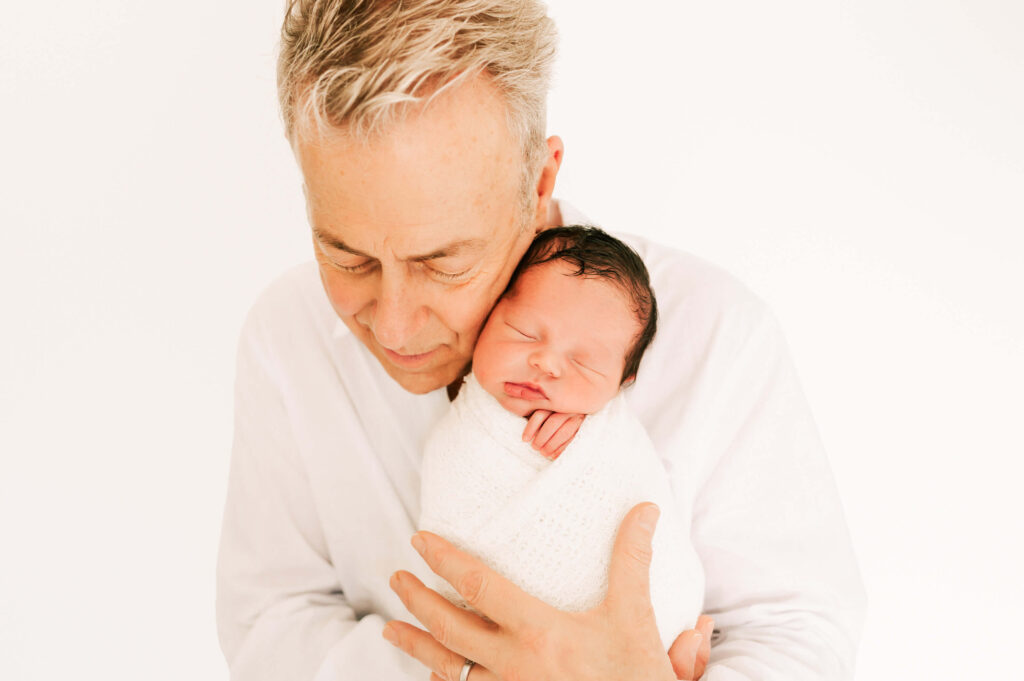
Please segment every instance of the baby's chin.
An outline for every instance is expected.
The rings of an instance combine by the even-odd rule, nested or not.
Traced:
[[[532,413],[539,409],[546,409],[552,411],[557,411],[547,406],[547,400],[528,400],[511,397],[502,392],[497,393],[491,392],[492,396],[498,401],[501,406],[511,413],[524,418],[528,418]]]
[[[523,418],[529,418],[536,410],[544,410],[552,412],[569,414],[588,413],[582,409],[582,405],[569,403],[557,400],[528,400],[509,396],[503,392],[488,391],[507,411]]]

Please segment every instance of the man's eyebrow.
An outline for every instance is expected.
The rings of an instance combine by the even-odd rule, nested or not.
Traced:
[[[486,245],[486,241],[482,239],[466,239],[450,243],[430,253],[424,255],[411,257],[407,259],[416,262],[421,262],[455,256],[467,251],[480,250]]]
[[[325,234],[315,227],[312,228],[314,236],[322,245],[338,250],[344,251],[353,255],[370,258],[371,256],[347,245],[341,240],[329,235]]]
[[[479,250],[486,245],[486,240],[475,238],[453,241],[425,255],[413,256],[405,259],[414,262],[422,262],[454,256],[466,251]],[[373,258],[369,255],[349,246],[339,239],[324,233],[313,227],[313,232],[316,239],[325,246],[359,256]]]

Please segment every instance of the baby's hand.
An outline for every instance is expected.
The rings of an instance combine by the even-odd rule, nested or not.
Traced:
[[[522,437],[524,442],[531,442],[533,448],[543,454],[546,458],[554,460],[561,454],[576,434],[585,416],[584,414],[568,414],[553,412],[545,410],[536,410],[530,416]]]

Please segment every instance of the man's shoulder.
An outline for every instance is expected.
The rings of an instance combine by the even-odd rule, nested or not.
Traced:
[[[769,312],[765,301],[736,276],[720,266],[694,254],[665,245],[641,236],[625,233],[616,235],[635,249],[643,259],[650,273],[651,281],[660,309],[664,313],[682,313],[718,316],[724,314],[763,314]]]
[[[657,392],[656,385],[665,390],[673,390],[672,383],[687,385],[700,374],[724,376],[730,372],[745,371],[752,366],[768,366],[778,360],[785,348],[784,338],[775,315],[767,303],[738,278],[721,267],[695,255],[629,234],[619,236],[636,249],[649,269],[659,312],[657,333],[642,362],[637,382],[640,393]]]
[[[259,293],[248,311],[242,332],[242,336],[256,334],[265,337],[311,333],[330,333],[337,318],[331,309],[321,286],[316,261],[308,261],[289,268],[279,275]]]
[[[635,249],[646,263],[660,310],[668,313],[684,311],[709,314],[739,311],[768,310],[764,301],[735,276],[723,268],[696,255],[635,234],[612,229],[612,233]],[[555,199],[562,224],[598,225],[574,205],[563,199]]]

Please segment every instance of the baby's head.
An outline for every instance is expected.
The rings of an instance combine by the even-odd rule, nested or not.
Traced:
[[[639,363],[656,330],[657,308],[647,270],[638,254],[623,242],[594,227],[562,227],[541,231],[523,257],[480,334],[473,355],[473,371],[482,387],[510,411],[524,417],[538,409],[567,413],[591,414],[599,410],[635,377]]]

